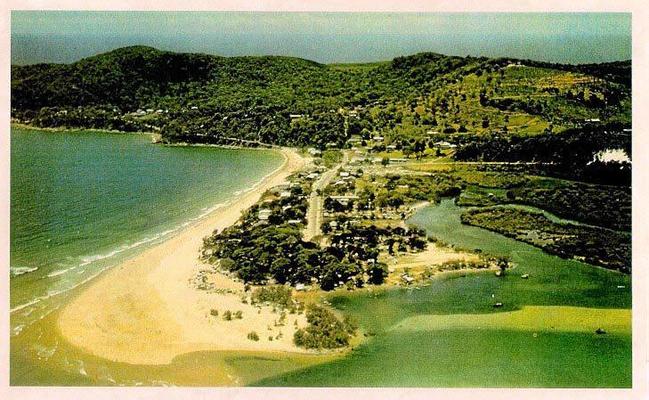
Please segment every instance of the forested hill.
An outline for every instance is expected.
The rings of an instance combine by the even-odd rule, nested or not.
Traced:
[[[630,61],[593,65],[560,65],[521,60],[446,56],[432,53],[422,53],[381,63],[325,65],[298,58],[270,56],[258,57],[223,57],[201,54],[173,53],[135,45],[87,58],[71,64],[43,64],[11,67],[12,120],[44,127],[81,127],[125,130],[160,131],[166,141],[235,143],[239,140],[287,145],[342,146],[351,134],[419,137],[433,129],[443,134],[472,133],[486,136],[495,132],[525,135],[564,130],[592,120],[630,125]]]

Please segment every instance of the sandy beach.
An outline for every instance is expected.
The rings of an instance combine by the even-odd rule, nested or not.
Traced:
[[[60,312],[58,327],[63,337],[72,344],[91,354],[110,360],[135,364],[167,364],[180,354],[205,350],[236,350],[305,352],[292,344],[294,330],[307,324],[303,315],[289,314],[283,324],[278,323],[280,315],[267,306],[259,308],[242,302],[243,284],[213,271],[211,266],[203,264],[198,257],[203,238],[236,222],[243,211],[253,205],[268,188],[284,183],[290,174],[304,167],[306,161],[292,149],[282,149],[285,160],[282,166],[268,176],[253,189],[240,195],[227,205],[217,210],[164,242],[109,270],[92,282]],[[242,319],[223,320],[222,315],[226,310],[242,312]],[[212,290],[199,290],[196,281],[201,280],[210,284]],[[256,332],[261,340],[254,341],[247,338],[249,332]],[[218,316],[211,315],[211,310],[218,310]]]

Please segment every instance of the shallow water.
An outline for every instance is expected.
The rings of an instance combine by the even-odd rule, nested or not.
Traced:
[[[12,384],[80,384],[88,380],[90,368],[75,364],[82,359],[59,356],[66,347],[56,332],[54,315],[77,288],[111,266],[163,240],[230,199],[236,194],[247,190],[280,165],[283,159],[277,152],[258,150],[234,150],[203,147],[199,148],[171,147],[150,144],[150,136],[83,131],[51,132],[11,128],[11,215],[10,274],[11,373]],[[76,354],[80,352],[68,348],[67,353]],[[90,382],[97,382],[97,375],[90,377]],[[47,363],[55,363],[51,370]]]
[[[631,305],[630,277],[572,260],[567,260],[547,254],[532,246],[477,227],[462,225],[460,219],[461,209],[450,199],[444,199],[440,205],[426,207],[414,214],[408,222],[423,228],[431,235],[460,248],[479,249],[486,253],[510,256],[515,265],[502,279],[489,272],[470,274],[457,273],[432,280],[429,285],[418,289],[374,289],[370,292],[349,293],[339,292],[330,297],[331,304],[356,318],[367,337],[365,343],[355,349],[349,357],[254,383],[260,386],[392,386],[450,387],[629,387],[631,383],[631,334],[597,335],[593,332],[555,332],[550,329],[537,332],[523,332],[512,329],[483,329],[479,326],[468,329],[425,330],[406,333],[391,329],[405,318],[435,314],[484,314],[521,309],[524,305],[569,306],[629,309]],[[492,308],[496,300],[504,304],[500,310]],[[530,274],[529,279],[521,279],[520,274]]]

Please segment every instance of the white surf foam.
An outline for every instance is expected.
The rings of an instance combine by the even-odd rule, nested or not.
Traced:
[[[39,267],[15,267],[11,266],[10,269],[10,275],[14,277],[17,276],[37,271]]]

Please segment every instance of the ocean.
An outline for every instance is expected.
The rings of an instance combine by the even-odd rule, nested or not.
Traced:
[[[205,147],[169,147],[151,144],[151,136],[142,134],[121,134],[86,131],[49,132],[36,130],[11,128],[10,297],[12,335],[16,335],[32,322],[56,308],[59,302],[55,298],[91,279],[102,271],[160,241],[227,202],[235,195],[250,188],[280,165],[283,159],[277,152],[265,150],[240,150]]]

